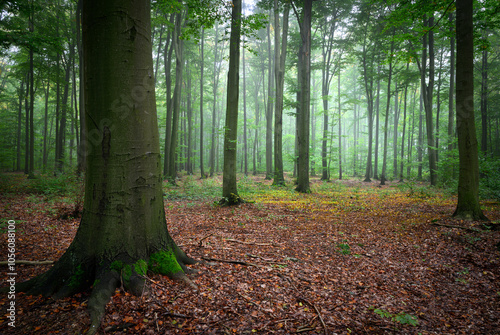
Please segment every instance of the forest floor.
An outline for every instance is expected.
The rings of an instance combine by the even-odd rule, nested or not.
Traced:
[[[422,184],[393,182],[380,187],[378,182],[366,183],[355,180],[324,183],[313,179],[311,194],[294,193],[290,180],[287,187],[273,187],[261,177],[242,178],[238,184],[240,195],[248,202],[237,207],[220,207],[215,204],[219,200],[221,177],[204,180],[185,176],[176,187],[165,186],[165,206],[169,232],[187,254],[201,262],[192,266],[199,273],[188,275],[198,287],[197,291],[159,275],[149,275],[145,293],[137,298],[118,288],[107,307],[99,334],[296,334],[500,334],[500,231],[494,229],[500,221],[500,203],[495,200],[482,200],[483,211],[491,219],[490,223],[459,221],[451,218],[456,202],[455,196]],[[47,195],[22,186],[26,183],[24,175],[9,174],[2,177],[0,195],[1,260],[6,259],[7,221],[16,220],[16,260],[57,260],[73,240],[80,219],[71,217],[75,201],[63,195]],[[0,334],[81,334],[90,326],[86,308],[88,293],[57,301],[37,296],[29,296],[16,292],[16,328],[7,326],[7,295],[0,296]],[[51,265],[16,265],[16,281],[23,281],[47,270]],[[8,268],[1,265],[0,286],[6,286]]]

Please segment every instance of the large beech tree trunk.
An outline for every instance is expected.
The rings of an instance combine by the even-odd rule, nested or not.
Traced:
[[[85,102],[88,119],[85,130],[90,138],[96,141],[88,149],[85,183],[85,198],[83,216],[74,240],[65,253],[48,272],[19,285],[20,290],[33,294],[42,294],[59,298],[89,289],[93,285],[92,292],[88,305],[92,323],[89,330],[92,335],[97,331],[107,302],[122,279],[124,287],[135,294],[141,294],[144,284],[143,276],[148,269],[176,278],[188,280],[184,273],[188,270],[184,264],[193,263],[175,244],[167,230],[162,193],[162,180],[155,96],[150,25],[150,0],[136,0],[124,2],[120,0],[85,0],[83,11],[83,29],[85,85]]]
[[[459,162],[458,200],[456,209],[453,216],[471,220],[487,220],[480,207],[479,200],[479,179],[478,146],[475,127],[474,106],[474,82],[473,78],[474,62],[473,33],[473,26],[472,13],[473,5],[472,0],[457,0],[456,5],[457,9],[456,28],[457,51],[456,56],[457,63],[456,70],[456,123],[458,139]]]

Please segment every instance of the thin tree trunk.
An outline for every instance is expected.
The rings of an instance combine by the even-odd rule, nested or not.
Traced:
[[[398,132],[399,116],[400,112],[399,103],[399,99],[398,86],[396,81],[395,87],[394,110],[394,115],[393,122],[394,120],[393,129],[393,175],[394,179],[397,178],[397,174],[398,166],[397,157],[398,141],[397,143],[398,137]]]
[[[34,178],[34,150],[35,152],[34,143],[34,53],[33,48],[31,45],[29,49],[30,83],[29,87],[30,89],[29,122],[29,159],[28,178]],[[30,24],[29,30],[32,35],[34,31],[34,14],[33,3],[31,3],[30,19],[29,26]]]
[[[177,150],[178,132],[179,126],[180,110],[183,68],[184,64],[184,42],[181,38],[181,25],[184,15],[183,13],[178,13],[176,16],[175,30],[174,37],[172,41],[176,57],[176,74],[174,91],[172,105],[172,121],[171,136],[169,152],[169,160],[168,177],[170,183],[175,183],[177,175],[177,165],[176,167]]]
[[[246,71],[245,66],[246,68],[245,59],[245,48],[246,47],[242,46],[242,56],[243,88],[243,129],[244,163],[244,175],[247,176],[248,174],[248,155],[247,134],[247,116],[246,93]]]
[[[423,170],[423,125],[423,98],[421,93],[419,101],[419,119],[418,140],[417,157],[418,165],[417,180],[422,180],[423,178],[423,174],[422,176]]]
[[[87,135],[85,131],[86,128],[85,123],[86,119],[85,112],[84,93],[85,91],[83,85],[79,84],[79,113],[80,139],[78,148],[78,152],[77,175],[81,175],[85,169],[86,164],[87,148]],[[81,32],[81,20],[82,12],[83,0],[79,0],[77,5],[76,18],[76,40],[77,50],[79,57],[79,77],[80,83],[84,83],[84,73],[82,64],[84,64],[82,43]]]
[[[172,106],[171,85],[171,71],[172,55],[174,48],[173,44],[173,40],[175,37],[173,32],[170,29],[167,34],[167,38],[165,42],[164,57],[165,78],[166,88],[166,115],[165,134],[164,157],[163,163],[164,167],[163,173],[165,177],[170,176],[169,167],[169,159],[171,142],[172,122],[172,112],[173,104]],[[175,19],[175,15],[171,13],[169,21],[171,25],[174,25]]]
[[[215,171],[216,149],[216,130],[217,98],[217,90],[219,81],[220,67],[218,67],[218,23],[215,24],[214,59],[213,96],[212,121],[211,140],[210,159],[210,177],[213,177]]]
[[[205,178],[204,165],[204,158],[203,154],[204,150],[204,124],[203,105],[204,71],[204,30],[202,26],[200,52],[201,59],[200,70],[200,154],[199,152],[200,160],[200,169],[201,179]]]
[[[23,104],[22,104],[24,97],[25,92],[24,91],[24,87],[25,79],[21,80],[21,85],[18,91],[19,92],[18,105],[17,131],[17,138],[16,142],[17,150],[16,148],[17,153],[16,157],[16,171],[21,171],[22,149],[21,140],[22,142],[22,110]]]
[[[448,152],[451,152],[453,150],[454,128],[455,124],[454,117],[455,112],[454,108],[454,104],[455,96],[454,98],[455,90],[455,38],[453,33],[454,29],[453,18],[453,13],[449,14],[450,29],[451,33],[450,42],[450,80],[449,78],[450,85],[449,92],[448,115]]]
[[[404,103],[403,120],[403,124],[402,135],[401,144],[400,165],[400,169],[399,173],[400,179],[399,181],[402,182],[403,180],[404,157],[405,137],[406,126],[407,116],[407,101],[408,83],[405,84],[404,95]],[[406,69],[408,72],[409,68],[409,63],[407,63],[407,67]]]
[[[268,77],[267,94],[266,117],[266,175],[265,179],[270,181],[273,177],[273,105],[273,101],[272,97],[276,95],[273,94],[274,86],[274,67],[272,54],[271,45],[270,28],[271,24],[267,24],[267,42],[268,64]],[[275,30],[274,34],[279,34],[279,30],[277,31]],[[271,12],[269,16],[271,18]]]
[[[274,5],[275,43],[274,41],[275,51],[275,76],[276,88],[274,134],[274,176],[273,185],[285,185],[283,166],[283,144],[282,140],[283,118],[283,104],[284,82],[286,56],[288,35],[288,23],[290,7],[288,3],[285,4],[283,16],[283,26],[281,46],[281,50],[280,51],[279,31],[280,33],[279,22],[278,0],[274,0]]]
[[[376,103],[375,109],[376,113],[375,118],[376,118],[375,131],[375,147],[373,173],[373,177],[376,181],[377,180],[379,179],[378,170],[378,166],[379,138],[379,133],[380,111],[380,88],[381,90],[380,78],[377,78],[377,95],[375,105]],[[378,68],[378,72],[379,74],[381,70],[381,66],[379,64]]]
[[[430,179],[431,185],[435,186],[437,183],[437,171],[436,154],[434,133],[433,120],[433,103],[434,73],[435,69],[434,62],[434,34],[432,29],[423,36],[422,63],[419,67],[421,75],[421,83],[425,115],[427,139],[427,148],[429,161]],[[433,15],[428,19],[424,19],[424,25],[431,27],[434,25],[434,20]],[[427,67],[427,47],[429,52],[428,84],[426,83]]]
[[[481,118],[481,150],[485,157],[488,153],[488,50],[485,48],[482,52],[481,78],[481,102],[480,106]]]
[[[297,186],[295,190],[302,193],[310,193],[309,174],[309,169],[310,121],[310,112],[311,58],[311,29],[312,7],[313,0],[304,0],[303,5],[302,18],[297,17],[299,22],[301,39],[301,46],[299,52],[298,62],[301,66],[298,69],[300,93],[300,99],[298,99],[298,104],[299,108],[297,116],[298,125],[297,130],[298,148],[297,171]]]
[[[234,0],[233,4],[231,20],[230,48],[227,90],[227,102],[224,144],[224,163],[222,199],[221,202],[228,205],[239,204],[242,200],[237,191],[236,174],[237,140],[238,112],[239,86],[239,67],[240,57],[241,25],[241,17],[242,7],[241,0]]]
[[[339,150],[338,148],[339,154],[339,180],[342,180],[343,176],[342,159],[342,121],[341,100],[341,93],[340,89],[341,85],[341,80],[340,71],[339,69],[338,76],[338,94],[337,92],[338,98],[338,134]]]
[[[193,135],[193,126],[192,113],[193,115],[191,99],[192,82],[191,78],[192,76],[191,71],[189,68],[188,63],[186,66],[188,70],[187,73],[187,98],[186,96],[187,104],[186,112],[187,116],[187,165],[186,170],[189,175],[194,175],[192,159],[193,153],[192,155],[193,145],[192,141]]]
[[[383,159],[382,173],[380,179],[380,185],[385,185],[386,178],[387,174],[387,157],[388,135],[388,125],[389,115],[390,103],[391,85],[393,65],[393,61],[394,41],[391,41],[391,49],[389,59],[389,71],[388,76],[387,95],[387,99],[385,116],[384,135]]]
[[[26,79],[25,105],[25,111],[26,115],[25,122],[25,157],[24,172],[27,176],[29,173],[29,163],[30,143],[30,131],[29,127],[30,123],[30,106],[28,98],[29,98],[30,94],[30,85],[31,87],[30,73],[28,72]]]

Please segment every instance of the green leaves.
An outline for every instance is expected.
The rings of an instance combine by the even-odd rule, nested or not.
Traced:
[[[415,316],[402,312],[395,314],[393,314],[383,309],[375,309],[372,307],[369,309],[374,309],[374,312],[383,318],[389,318],[394,322],[401,323],[399,324],[405,325],[409,325],[414,326],[418,325],[418,318]]]

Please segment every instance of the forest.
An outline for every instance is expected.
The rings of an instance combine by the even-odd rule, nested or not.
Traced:
[[[158,333],[203,334],[297,333],[350,334],[495,334],[500,327],[500,6],[497,0],[380,1],[376,0],[110,0],[103,3],[97,0],[8,0],[0,3],[0,162],[1,304],[0,332],[8,334],[153,334]]]

